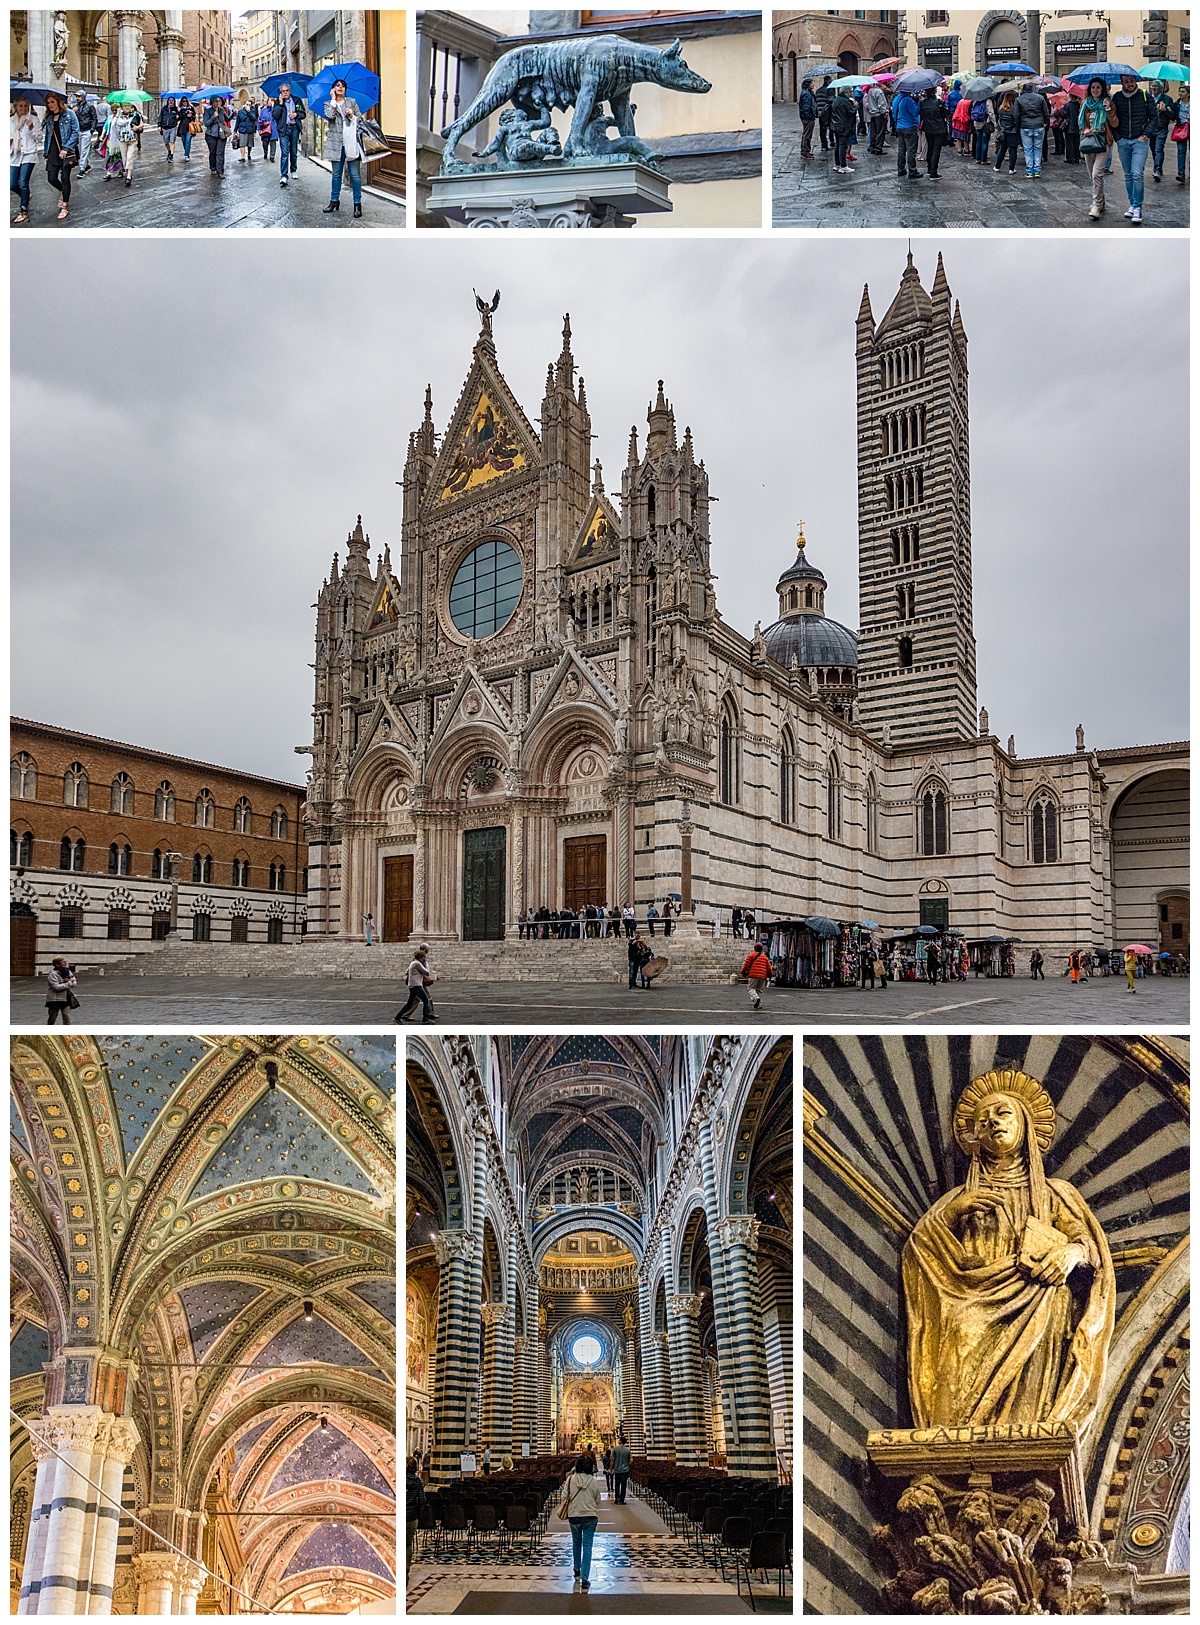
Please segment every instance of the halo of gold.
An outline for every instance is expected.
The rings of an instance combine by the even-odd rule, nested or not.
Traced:
[[[973,1127],[975,1111],[980,1101],[992,1094],[1008,1095],[1020,1101],[1028,1109],[1040,1151],[1044,1154],[1053,1139],[1057,1120],[1054,1104],[1044,1087],[1033,1078],[1023,1073],[1014,1071],[992,1071],[972,1080],[963,1091],[955,1108],[953,1123],[954,1137],[961,1148],[970,1155],[973,1145]]]

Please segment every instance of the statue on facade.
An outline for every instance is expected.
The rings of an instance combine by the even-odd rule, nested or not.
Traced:
[[[52,67],[60,70],[66,68],[69,42],[69,31],[64,11],[54,11],[53,34],[54,44],[52,60]]]
[[[1054,1421],[1085,1428],[1098,1404],[1114,1320],[1115,1280],[1107,1244],[1099,1224],[1074,1186],[1044,1176],[1042,1157],[1054,1134],[1055,1106],[1041,1085],[1020,1073],[1000,1072],[979,1077],[962,1094],[953,1117],[955,1138],[971,1160],[965,1184],[941,1198],[916,1225],[903,1253],[902,1270],[909,1329],[909,1393],[916,1427]]]
[[[503,169],[550,162],[593,164],[606,161],[656,162],[650,149],[636,137],[630,93],[636,83],[651,83],[667,89],[696,94],[706,93],[712,85],[687,67],[678,39],[667,49],[637,44],[615,34],[582,39],[553,40],[519,46],[501,56],[490,70],[477,96],[459,118],[443,130],[442,174],[469,172],[474,166],[455,160],[455,149],[464,135],[510,102],[518,117],[509,119],[498,136],[476,159],[496,155]],[[553,110],[575,108],[570,130],[560,156],[550,153],[548,136]],[[610,126],[618,131],[615,142],[607,137]]]
[[[137,56],[136,83],[138,88],[144,88],[147,66],[147,56],[143,45],[139,39]]]

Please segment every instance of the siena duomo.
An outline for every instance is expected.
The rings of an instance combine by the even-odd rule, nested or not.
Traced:
[[[534,426],[505,381],[487,312],[464,386],[440,435],[428,390],[423,421],[408,439],[399,570],[386,549],[373,568],[361,519],[319,593],[312,769],[308,800],[308,935],[353,936],[370,910],[388,939],[499,939],[526,909],[682,898],[682,932],[739,904],[766,918],[873,918],[889,933],[923,922],[1017,937],[1050,950],[1188,935],[1188,745],[1178,742],[1089,750],[1081,729],[1062,755],[1020,759],[977,706],[973,625],[967,332],[940,257],[928,291],[910,255],[894,295],[878,322],[866,287],[857,314],[859,633],[825,615],[826,580],[801,541],[778,581],[778,619],[748,638],[720,616],[710,566],[709,483],[701,453],[658,383],[643,436],[633,429],[617,493],[592,461],[591,422],[567,320]]]

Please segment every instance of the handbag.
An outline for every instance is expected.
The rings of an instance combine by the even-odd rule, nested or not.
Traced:
[[[1187,142],[1189,138],[1189,126],[1187,122],[1177,123],[1171,132],[1170,139],[1177,142]]]
[[[358,122],[358,140],[364,156],[368,159],[387,155],[391,152],[390,144],[377,121],[361,117]]]
[[[1105,151],[1107,144],[1103,135],[1095,131],[1089,131],[1080,138],[1080,151],[1091,153]]]
[[[78,999],[73,990],[67,989],[67,1008],[74,1010],[80,1007]]]
[[[557,1515],[561,1521],[567,1521],[570,1506],[574,1493],[573,1489],[568,1492],[565,1500],[557,1510]]]

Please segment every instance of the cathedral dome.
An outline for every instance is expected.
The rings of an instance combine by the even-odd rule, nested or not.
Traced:
[[[777,582],[780,618],[764,632],[767,653],[782,667],[853,668],[857,665],[857,635],[840,623],[826,617],[824,611],[826,580],[819,568],[807,560],[805,553],[806,540],[801,527],[797,540],[797,559]]]

